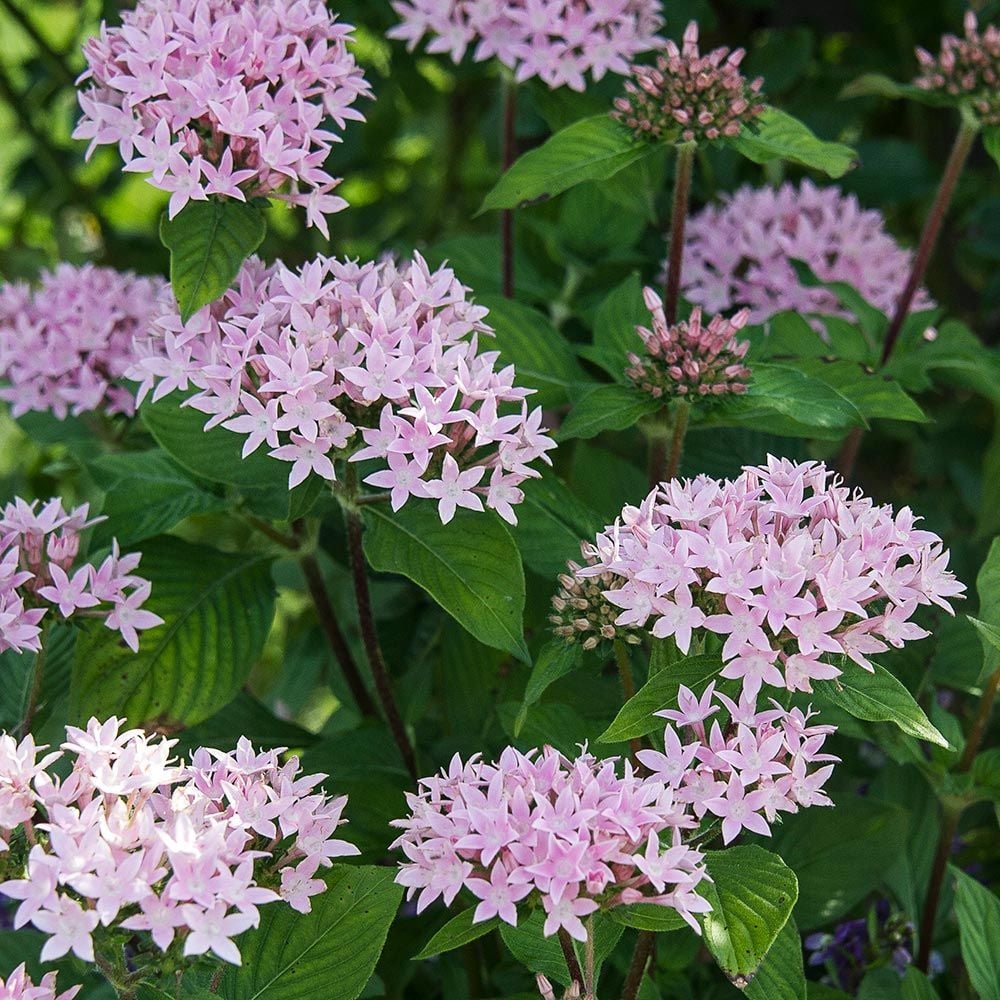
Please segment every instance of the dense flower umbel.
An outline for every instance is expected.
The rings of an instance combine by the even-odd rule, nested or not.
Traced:
[[[593,649],[603,641],[620,640],[632,645],[640,644],[642,634],[639,629],[616,625],[620,610],[608,601],[603,592],[615,586],[616,576],[611,573],[603,573],[594,577],[578,575],[581,563],[570,561],[567,565],[567,572],[558,577],[559,587],[552,599],[553,611],[549,618],[553,633],[571,643],[579,643],[585,651]],[[596,559],[590,552],[591,546],[586,542],[582,542],[583,566],[594,565]]]
[[[746,692],[738,704],[716,689],[713,681],[699,698],[682,684],[678,694],[678,708],[655,713],[670,720],[664,732],[664,752],[641,750],[637,756],[650,772],[674,790],[678,801],[689,805],[699,820],[707,815],[719,818],[724,843],[729,844],[743,829],[770,836],[770,826],[781,812],[796,813],[800,807],[833,805],[821,788],[832,774],[837,757],[821,752],[826,737],[836,731],[834,726],[809,724],[813,714],[794,709],[787,711],[774,701],[771,708],[757,710],[757,697]],[[716,714],[725,708],[729,720],[723,725]]]
[[[855,196],[845,194],[835,187],[819,188],[806,179],[798,187],[788,182],[777,189],[744,187],[693,215],[688,221],[682,281],[684,297],[711,313],[750,308],[750,323],[759,324],[781,311],[849,316],[827,289],[803,285],[789,261],[804,260],[821,280],[847,282],[884,313],[892,311],[909,275],[913,255],[899,246],[885,230],[885,220],[878,211],[862,209]],[[917,293],[914,308],[921,311],[934,305],[923,289]]]
[[[0,1000],[72,1000],[82,987],[75,986],[56,996],[56,972],[48,972],[36,987],[27,973],[23,962],[4,980],[0,977]]]
[[[327,234],[326,216],[344,209],[348,203],[332,193],[341,181],[322,169],[329,152],[349,120],[363,120],[363,115],[352,106],[359,97],[371,95],[368,85],[347,45],[353,28],[338,23],[321,0],[141,0],[134,11],[122,12],[122,27],[106,27],[83,47],[89,67],[80,80],[93,82],[79,95],[83,114],[73,137],[91,140],[88,156],[98,144],[117,144],[127,170],[150,174],[149,183],[171,193],[169,212],[172,218],[190,199],[203,200],[212,194],[239,200],[271,195],[307,209],[307,222]]]
[[[629,366],[625,371],[627,378],[638,388],[656,398],[677,396],[686,397],[711,397],[746,392],[750,371],[742,362],[749,348],[749,342],[736,340],[736,335],[747,323],[749,310],[743,309],[730,319],[716,314],[707,325],[703,325],[701,309],[696,306],[689,319],[668,326],[662,300],[652,288],[645,288],[645,302],[652,315],[653,328],[636,327],[647,349],[646,355],[628,354]]]
[[[297,757],[281,763],[278,749],[258,754],[244,737],[232,755],[213,749],[197,749],[187,764],[170,758],[173,741],[122,728],[121,720],[113,718],[102,724],[93,718],[85,730],[68,727],[63,749],[73,761],[69,776],[61,780],[47,770],[62,754],[46,754],[41,760],[30,736],[18,744],[11,736],[0,735],[0,830],[25,857],[22,874],[0,885],[0,892],[19,901],[14,926],[30,923],[49,936],[41,954],[44,961],[70,952],[87,961],[94,961],[94,935],[107,928],[138,932],[137,964],[171,948],[179,955],[196,956],[210,952],[224,961],[240,965],[240,953],[232,938],[259,922],[258,906],[281,899],[301,912],[310,912],[310,897],[326,889],[317,872],[334,858],[359,853],[354,846],[334,838],[347,797],[330,799],[315,789],[325,775],[301,776]],[[10,830],[24,834],[16,842]]]
[[[138,651],[138,632],[162,623],[162,618],[141,607],[151,592],[151,584],[133,573],[141,561],[141,554],[120,555],[116,541],[109,556],[98,566],[75,566],[80,546],[80,532],[104,518],[88,520],[89,504],[67,511],[57,497],[40,506],[17,498],[0,511],[0,653],[10,648],[19,652],[40,649],[40,623],[50,608],[56,608],[64,619],[73,615],[102,618],[108,628],[119,632],[132,651]]]
[[[663,780],[638,777],[627,760],[620,778],[614,760],[598,760],[584,750],[571,761],[550,747],[525,754],[508,747],[494,764],[475,757],[464,764],[456,754],[446,771],[420,781],[418,792],[406,794],[411,815],[392,824],[406,831],[393,843],[407,855],[395,880],[416,897],[418,913],[440,897],[450,906],[464,887],[480,900],[474,915],[475,923],[495,917],[516,926],[518,902],[541,903],[546,915],[544,934],[550,936],[562,928],[579,941],[587,938],[581,919],[599,910],[637,902],[653,903],[673,908],[697,931],[694,915],[711,907],[695,890],[706,876],[701,852],[681,842],[682,833],[698,826],[692,812]]]
[[[915,84],[924,90],[941,92],[968,104],[982,124],[988,126],[1000,125],[1000,28],[991,24],[980,34],[976,14],[968,10],[964,20],[964,38],[949,34],[942,37],[940,53],[936,57],[922,48],[915,50],[921,68]]]
[[[135,407],[133,391],[121,384],[122,375],[132,362],[132,337],[145,333],[158,300],[169,296],[168,284],[160,278],[147,278],[91,265],[77,266],[65,264],[43,273],[36,288],[20,282],[0,286],[0,381],[8,383],[0,388],[0,398],[10,403],[14,417],[30,411],[49,411],[59,419],[92,411],[132,415]]]
[[[760,77],[749,82],[738,69],[746,51],[718,48],[704,55],[698,51],[698,24],[692,21],[686,28],[681,49],[671,39],[664,42],[664,52],[658,55],[655,66],[632,66],[631,77],[625,84],[626,96],[615,99],[613,115],[640,138],[651,141],[674,140],[685,142],[709,141],[738,135],[743,127],[760,115],[764,108],[760,93],[763,81]]]
[[[524,400],[532,390],[516,388],[512,366],[497,369],[498,351],[479,351],[479,337],[492,332],[484,322],[487,310],[472,303],[450,268],[432,272],[417,254],[412,261],[357,264],[321,257],[296,271],[251,260],[225,298],[181,327],[172,311],[165,315],[155,335],[137,349],[140,359],[129,375],[140,383],[139,400],[152,390],[155,399],[174,389],[198,388],[190,405],[212,416],[206,426],[219,424],[246,437],[244,456],[265,444],[273,457],[292,463],[289,484],[293,488],[311,472],[334,481],[334,458],[377,459],[385,467],[365,478],[367,483],[390,490],[394,510],[413,497],[434,498],[444,523],[452,519],[457,506],[482,511],[484,502],[511,523],[517,520],[512,508],[524,498],[518,484],[539,473],[528,465],[556,446],[541,428],[542,410],[529,411]]]
[[[470,47],[477,62],[494,57],[514,71],[519,82],[536,76],[552,89],[565,85],[577,91],[584,91],[586,73],[598,81],[609,71],[625,75],[634,56],[657,45],[655,34],[662,23],[660,0],[394,0],[393,6],[402,21],[388,32],[390,37],[405,40],[412,51],[424,35],[429,35],[428,52],[449,54],[454,62],[459,62]]]
[[[895,512],[846,487],[819,462],[796,463],[771,457],[765,466],[747,467],[736,481],[701,478],[660,484],[638,507],[626,507],[617,522],[598,535],[591,552],[595,563],[576,572],[581,579],[612,572],[616,580],[604,596],[622,610],[616,624],[649,630],[655,638],[673,638],[681,652],[688,653],[694,636],[717,635],[722,641],[723,677],[742,680],[745,695],[754,697],[763,684],[811,692],[811,680],[838,677],[844,657],[872,670],[868,657],[929,634],[910,620],[919,606],[935,604],[951,613],[948,600],[966,589],[947,568],[948,556],[938,535],[921,529],[909,507]]]

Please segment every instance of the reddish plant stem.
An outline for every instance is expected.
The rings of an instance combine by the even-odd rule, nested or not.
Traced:
[[[881,369],[889,362],[910,311],[915,297],[924,280],[929,263],[932,257],[957,184],[978,132],[978,127],[963,121],[954,142],[932,206],[924,226],[907,282],[899,298],[884,340],[879,365]],[[837,468],[847,482],[852,478],[864,435],[863,428],[855,428],[850,432],[843,445],[837,460]]]
[[[375,685],[377,695],[390,730],[401,755],[407,770],[416,783],[419,777],[414,750],[408,736],[394,696],[389,672],[382,653],[377,633],[372,606],[363,546],[363,522],[356,508],[345,507],[349,556],[362,637]]]
[[[638,937],[632,960],[622,989],[621,1000],[636,1000],[650,958],[652,954],[655,941],[655,933],[648,931],[641,931]]]
[[[514,164],[517,154],[516,126],[517,104],[517,84],[505,77],[503,81],[502,142],[502,163],[504,173]],[[505,298],[513,299],[515,295],[514,211],[509,209],[502,212],[501,228],[502,293]]]
[[[678,474],[683,453],[683,449],[690,418],[691,404],[684,399],[679,399],[676,405],[669,460],[666,469],[665,477],[667,481],[675,479]]]
[[[952,842],[956,832],[961,813],[960,809],[946,810],[936,853],[929,881],[920,923],[919,948],[916,965],[921,971],[928,972],[940,895],[951,852]],[[997,669],[990,678],[981,696],[974,721],[962,756],[954,772],[958,774],[967,773],[971,768],[982,744],[993,708],[1000,690],[1000,669]]]
[[[695,158],[697,147],[693,144],[685,144],[678,147],[668,253],[668,267],[665,287],[664,310],[668,326],[676,323],[680,291],[686,226]]]
[[[576,956],[572,940],[567,932],[564,928],[560,928],[557,935],[568,969],[571,981],[579,984],[581,991],[584,986],[584,979],[582,971]]]

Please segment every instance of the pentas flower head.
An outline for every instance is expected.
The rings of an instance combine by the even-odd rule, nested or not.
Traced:
[[[233,753],[199,748],[185,764],[170,757],[174,741],[123,728],[122,720],[112,718],[103,723],[93,718],[84,730],[68,726],[62,749],[73,765],[63,780],[47,769],[62,753],[49,754],[39,762],[30,737],[18,744],[4,734],[0,739],[0,829],[18,852],[22,873],[0,885],[1,893],[19,901],[14,926],[32,925],[49,936],[41,953],[47,961],[71,952],[85,961],[95,961],[94,939],[119,930],[138,934],[147,957],[154,948],[179,960],[208,954],[237,966],[242,959],[233,938],[259,922],[259,906],[281,899],[304,914],[311,909],[310,898],[327,888],[317,873],[335,858],[359,853],[354,846],[334,837],[347,797],[331,799],[316,789],[325,775],[302,776],[297,758],[281,761],[282,748],[260,753],[243,737]]]
[[[657,398],[677,396],[688,398],[711,397],[745,393],[751,372],[742,362],[750,346],[749,341],[738,341],[736,335],[747,323],[750,310],[743,309],[730,319],[716,314],[706,326],[702,322],[701,308],[696,307],[689,318],[671,326],[667,323],[662,300],[653,289],[647,287],[644,292],[645,303],[652,316],[652,330],[642,326],[636,328],[646,347],[646,355],[628,354],[629,366],[625,371],[626,376],[637,388]]]
[[[621,640],[633,646],[642,642],[641,630],[617,623],[621,611],[608,601],[603,593],[615,585],[615,575],[610,573],[584,577],[577,574],[583,566],[594,565],[595,557],[590,554],[590,545],[584,541],[582,564],[570,560],[567,564],[567,572],[558,577],[559,588],[552,599],[552,613],[549,619],[554,634],[569,643],[579,643],[584,650],[594,649],[603,641]]]
[[[911,620],[919,606],[934,604],[951,613],[949,599],[961,595],[965,588],[947,568],[948,554],[938,536],[917,526],[918,520],[908,507],[896,512],[845,486],[819,462],[796,463],[770,457],[766,465],[746,468],[736,480],[695,479],[659,484],[638,507],[626,507],[590,548],[592,563],[575,572],[580,579],[612,573],[614,580],[603,596],[622,611],[615,623],[649,631],[655,639],[672,639],[683,654],[710,637],[721,647],[724,677],[741,681],[745,695],[754,697],[763,685],[811,692],[812,680],[835,678],[847,660],[872,671],[869,657],[929,634]]]
[[[936,56],[921,48],[915,50],[921,71],[913,83],[922,89],[947,95],[968,105],[984,127],[1000,125],[1000,28],[990,23],[980,34],[976,12],[969,10],[964,17],[964,37],[949,34],[942,37],[940,53]]]
[[[43,272],[36,287],[20,282],[0,286],[0,383],[0,398],[7,401],[15,418],[31,411],[50,412],[59,419],[92,411],[132,416],[135,408],[134,393],[120,382],[131,362],[133,337],[146,334],[151,317],[170,297],[166,281],[95,266],[61,264],[53,270]]]
[[[720,47],[704,55],[699,52],[697,23],[693,21],[687,25],[680,49],[671,39],[665,42],[654,66],[634,65],[625,86],[625,96],[615,99],[612,115],[635,133],[636,137],[647,141],[678,140],[682,142],[701,142],[736,136],[763,112],[764,104],[761,95],[762,77],[749,81],[738,69],[746,51]]]
[[[774,701],[770,708],[758,709],[756,696],[746,692],[738,703],[717,690],[712,681],[700,698],[683,685],[679,689],[678,708],[655,713],[670,720],[664,732],[664,751],[641,750],[637,757],[653,776],[662,780],[701,822],[706,816],[720,820],[723,843],[728,844],[744,830],[767,836],[780,813],[795,813],[801,808],[833,805],[822,789],[840,758],[821,752],[826,737],[836,731],[834,726],[809,723],[814,714],[796,709],[787,711]]]
[[[56,972],[48,972],[36,987],[26,972],[25,964],[21,963],[8,977],[5,981],[0,977],[0,1000],[72,1000],[82,987],[75,986],[56,996]]]
[[[346,201],[332,193],[341,181],[323,169],[326,158],[349,121],[364,118],[353,106],[359,97],[370,96],[370,88],[348,47],[353,27],[337,22],[322,0],[140,0],[134,11],[123,11],[121,28],[102,25],[101,33],[83,46],[89,67],[80,79],[88,84],[79,97],[83,114],[73,137],[90,140],[88,157],[99,144],[117,144],[127,171],[149,174],[149,183],[171,193],[169,212],[171,219],[191,200],[204,200],[213,195],[244,201],[252,197],[273,196],[306,209],[308,223],[328,235],[326,217],[347,207]]]
[[[104,518],[88,519],[89,504],[67,511],[58,497],[40,505],[17,498],[0,511],[0,652],[10,649],[20,652],[40,649],[41,620],[53,608],[63,617],[96,617],[102,619],[107,627],[118,632],[133,651],[138,651],[138,632],[163,623],[161,617],[141,608],[151,591],[151,583],[134,573],[141,560],[141,553],[122,555],[115,540],[110,553],[100,565],[77,565],[82,531]]]
[[[294,487],[312,472],[331,482],[336,478],[334,459],[373,460],[381,465],[364,482],[390,492],[393,510],[415,497],[435,499],[445,524],[459,507],[475,510],[491,507],[510,523],[516,522],[514,507],[524,499],[518,484],[539,473],[530,465],[556,446],[542,428],[542,410],[529,410],[525,401],[531,390],[515,387],[513,366],[498,367],[499,351],[480,350],[480,337],[491,336],[486,309],[476,306],[448,267],[432,271],[418,254],[410,262],[359,263],[320,257],[295,272],[279,263],[269,268],[252,259],[244,268],[235,286],[221,301],[180,326],[172,309],[164,315],[146,342],[136,346],[139,359],[128,375],[140,383],[139,400],[152,391],[154,400],[175,389],[197,389],[188,404],[210,416],[205,428],[218,424],[245,437],[244,457],[265,444],[271,456],[291,464],[289,487]]]
[[[674,909],[699,933],[694,915],[710,910],[710,904],[695,891],[706,875],[700,850],[683,842],[683,835],[698,826],[692,812],[662,779],[639,777],[628,760],[620,777],[614,760],[598,760],[583,749],[574,761],[549,748],[523,753],[508,747],[493,764],[475,757],[464,763],[457,755],[441,773],[421,780],[417,792],[406,794],[410,815],[393,823],[405,832],[393,843],[407,855],[396,878],[416,900],[419,913],[440,897],[450,906],[464,887],[479,901],[473,919],[477,923],[495,917],[516,926],[519,906],[540,905],[546,916],[543,933],[548,937],[564,929],[573,939],[587,940],[583,919],[598,911],[640,901]]]
[[[854,195],[847,195],[835,187],[819,188],[806,179],[797,186],[787,182],[777,189],[745,186],[691,216],[687,226],[682,277],[682,293],[691,302],[711,313],[749,308],[751,324],[760,324],[782,311],[851,317],[828,289],[803,285],[790,261],[803,260],[821,280],[845,282],[883,312],[891,313],[911,271],[912,253],[900,247],[886,231],[884,217],[877,211],[863,209]],[[931,309],[933,302],[922,289],[915,298],[915,310]]]
[[[587,73],[599,81],[608,71],[625,75],[634,56],[657,45],[656,32],[662,23],[660,0],[394,0],[393,6],[401,21],[388,32],[389,37],[405,40],[412,51],[426,34],[431,37],[426,49],[433,53],[447,53],[457,64],[471,47],[476,62],[495,57],[514,72],[519,83],[536,76],[551,89],[565,86],[583,92]]]

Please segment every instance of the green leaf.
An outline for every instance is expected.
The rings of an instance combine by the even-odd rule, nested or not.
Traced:
[[[752,377],[745,395],[723,397],[701,419],[699,426],[740,426],[782,435],[837,439],[853,426],[867,426],[865,418],[856,405],[828,384],[789,365],[755,363],[752,369]]]
[[[131,452],[101,456],[90,465],[91,476],[106,495],[102,512],[108,519],[94,527],[93,545],[98,548],[109,545],[113,537],[123,546],[128,546],[166,532],[190,515],[226,509],[225,500],[201,488],[190,475],[159,449],[143,452]]]
[[[526,720],[529,708],[538,702],[545,690],[556,681],[578,667],[581,657],[581,647],[577,644],[571,644],[558,637],[549,641],[542,649],[535,660],[527,685],[521,708],[514,725],[514,735],[519,736]]]
[[[1000,126],[990,126],[983,129],[982,134],[984,148],[997,165],[1000,168]]]
[[[567,561],[580,558],[580,540],[592,538],[602,525],[596,514],[567,488],[555,475],[550,473],[541,478],[528,480],[522,486],[524,500],[516,509],[518,521],[510,530],[520,550],[526,566],[548,580],[565,571]]]
[[[287,489],[289,465],[267,456],[265,450],[259,449],[245,459],[240,455],[246,437],[219,426],[203,431],[208,415],[183,404],[186,397],[176,391],[155,402],[148,398],[139,409],[144,424],[159,444],[179,465],[204,480],[252,489]]]
[[[206,201],[190,201],[172,221],[165,214],[161,221],[160,234],[163,243],[170,251],[170,281],[180,311],[182,322],[186,322],[199,309],[221,297],[232,284],[245,260],[258,249],[266,234],[266,224],[263,214],[256,205],[229,198],[211,198]]]
[[[705,854],[706,867],[713,881],[700,883],[698,891],[712,903],[713,910],[701,918],[705,943],[721,969],[736,986],[743,988],[751,981],[790,916],[798,895],[796,875],[777,855],[756,846],[741,846]]]
[[[980,605],[978,619],[981,623],[993,629],[1000,628],[1000,538],[994,540],[977,577],[977,589]],[[976,625],[983,648],[983,667],[979,681],[984,681],[1000,667],[1000,650],[994,644],[991,636],[986,636],[980,626]]]
[[[658,933],[678,930],[686,925],[682,917],[673,908],[650,903],[639,903],[625,906],[617,906],[607,912],[610,918],[623,926]]]
[[[0,674],[4,679],[0,689],[0,732],[11,732],[17,729],[25,715],[33,682],[36,654],[30,652],[20,653],[8,648],[0,654]]]
[[[841,99],[846,99],[873,96],[895,99],[908,99],[932,106],[946,106],[954,103],[953,99],[934,91],[924,89],[911,84],[903,84],[893,80],[884,74],[868,73],[857,78],[843,88],[839,95]]]
[[[979,620],[971,616],[967,616],[968,619],[977,630],[984,644],[1000,651],[1000,627]]]
[[[883,335],[889,324],[889,318],[880,310],[869,302],[856,288],[844,281],[828,281],[820,278],[805,260],[792,259],[790,262],[800,282],[807,287],[821,287],[831,292],[839,304],[851,313],[872,349],[873,354],[877,353],[876,345],[880,343]],[[876,361],[877,357],[871,357],[872,362]]]
[[[871,722],[891,722],[907,734],[948,749],[949,744],[942,734],[935,728],[905,686],[882,665],[874,664],[875,670],[871,673],[853,664],[845,664],[846,670],[836,679],[817,681],[814,686],[815,690],[856,718]]]
[[[621,709],[613,722],[599,738],[601,742],[621,742],[642,737],[658,729],[663,729],[664,721],[653,713],[673,704],[676,700],[678,689],[682,684],[699,695],[711,680],[716,678],[723,666],[719,655],[699,655],[689,657],[665,669],[659,670]]]
[[[902,808],[848,794],[837,799],[835,810],[816,808],[785,818],[780,828],[775,829],[775,849],[798,876],[799,897],[794,916],[800,928],[810,930],[832,922],[880,886],[896,861],[907,839],[908,815]]]
[[[1000,950],[996,947],[1000,938],[1000,899],[990,890],[965,873],[952,867],[951,872],[956,879],[955,910],[959,925],[961,953],[973,987],[982,1000],[998,1000],[1000,996]]]
[[[795,367],[831,386],[853,403],[867,420],[888,419],[926,423],[929,419],[920,407],[895,380],[855,362],[844,360],[803,359],[795,362]]]
[[[801,940],[794,920],[789,918],[771,947],[756,974],[743,991],[751,1000],[806,1000],[806,987]]]
[[[242,967],[227,966],[217,994],[224,1000],[312,1000],[320,995],[326,1000],[354,1000],[362,993],[375,967],[402,897],[402,888],[393,883],[394,869],[385,867],[367,867],[338,864],[321,876],[327,884],[326,891],[312,898],[312,912],[303,915],[280,903],[262,908],[260,926],[237,939],[243,958]]]
[[[475,907],[463,911],[451,919],[435,933],[425,947],[413,959],[422,960],[453,950],[480,938],[496,929],[501,924],[497,917],[474,924]]]
[[[663,405],[663,401],[654,399],[628,386],[615,384],[599,385],[584,394],[576,403],[564,421],[556,436],[558,441],[576,438],[591,438],[604,431],[611,430],[624,430],[636,424],[640,418],[659,410]]]
[[[401,574],[417,583],[447,612],[484,644],[510,652],[527,663],[530,658],[523,636],[525,585],[520,555],[509,531],[496,515],[459,510],[450,524],[442,524],[433,504],[409,504],[396,513],[369,506],[363,512],[367,528],[364,538],[365,553],[374,570]]]
[[[643,348],[641,337],[636,331],[637,325],[647,325],[652,321],[643,301],[642,283],[638,274],[634,272],[604,298],[596,312],[593,330],[593,347],[581,349],[581,354],[599,365],[615,379],[621,381],[627,362],[627,355],[631,352],[641,352]]]
[[[254,745],[262,749],[286,748],[298,750],[315,745],[320,737],[292,722],[277,717],[247,691],[240,691],[234,699],[213,715],[180,735],[178,753],[199,747],[213,747],[228,751],[235,747],[241,735],[252,735]]]
[[[145,543],[139,573],[153,584],[151,595],[144,607],[162,617],[165,623],[140,633],[140,651],[134,655],[116,634],[97,622],[89,623],[78,639],[71,688],[71,716],[76,720],[120,714],[136,725],[193,726],[233,700],[260,654],[272,624],[275,597],[269,559],[226,554],[165,537]]]
[[[582,182],[607,180],[626,167],[651,154],[656,147],[636,140],[626,128],[605,113],[578,121],[556,133],[540,147],[527,153],[515,162],[486,197],[479,212],[495,209],[511,209],[553,197]]]
[[[907,969],[901,985],[901,1000],[939,1000],[938,994],[925,974],[919,970],[914,965],[910,965]]]
[[[500,351],[502,364],[514,364],[517,384],[537,390],[529,399],[529,405],[555,408],[569,402],[571,393],[577,384],[587,382],[588,378],[580,366],[569,343],[542,313],[513,300],[494,295],[479,295],[476,301],[490,310],[486,321],[496,332],[495,347]],[[485,336],[480,342],[485,349],[493,349],[494,344]]]
[[[724,140],[731,148],[755,163],[765,164],[778,159],[789,161],[824,173],[833,178],[840,178],[857,164],[857,154],[853,149],[840,143],[823,141],[816,137],[806,125],[787,113],[768,106],[751,127],[745,127],[738,136]]]

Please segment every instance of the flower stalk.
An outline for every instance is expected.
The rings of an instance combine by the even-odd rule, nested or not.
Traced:
[[[694,143],[684,143],[677,148],[676,171],[670,227],[667,274],[665,286],[664,309],[668,326],[676,323],[681,283],[686,224],[688,213],[695,158],[698,146]]]
[[[517,106],[517,84],[508,74],[504,74],[502,86],[502,165],[504,173],[514,164],[517,154],[516,126]],[[505,298],[511,299],[515,298],[515,277],[514,214],[512,209],[502,211],[501,220],[501,279],[502,293]]]
[[[621,1000],[636,1000],[648,965],[653,952],[655,941],[655,934],[650,931],[640,931],[631,963],[624,982]]]

